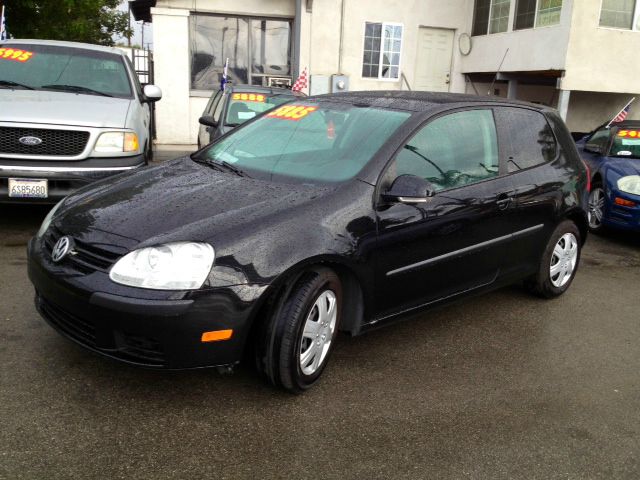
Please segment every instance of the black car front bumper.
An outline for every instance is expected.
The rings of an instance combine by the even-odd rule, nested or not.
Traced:
[[[105,273],[80,274],[69,270],[67,266],[51,263],[40,241],[32,238],[28,250],[28,275],[36,290],[36,307],[44,319],[60,333],[89,350],[120,361],[144,367],[164,369],[182,369],[233,365],[241,361],[254,310],[266,286],[239,285],[193,292],[164,292],[122,287],[113,284]],[[207,343],[201,341],[203,332],[233,329],[233,335],[229,340]],[[119,290],[117,294],[108,292],[110,284]]]
[[[85,160],[71,161],[57,161],[53,160],[41,161],[6,158],[0,158],[0,203],[55,203],[76,190],[92,182],[120,173],[136,169],[145,165],[144,154],[126,157],[102,158],[90,158]],[[48,197],[43,199],[39,198],[15,198],[9,197],[8,186],[8,178],[43,179],[48,180]]]

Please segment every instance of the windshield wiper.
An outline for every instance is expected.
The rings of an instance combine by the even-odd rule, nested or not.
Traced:
[[[221,165],[223,166],[230,171],[242,177],[249,177],[244,171],[225,161],[222,161],[216,164]]]
[[[112,95],[85,87],[74,85],[61,85],[54,84],[50,85],[44,85],[40,88],[46,89],[70,91],[74,92],[92,94],[104,96],[109,97],[114,97]]]
[[[35,90],[35,88],[24,84],[7,80],[0,80],[0,87],[16,87],[25,89],[30,90]]]
[[[236,127],[240,125],[240,123],[225,123],[225,126],[232,127]]]
[[[250,177],[247,173],[240,169],[225,161],[220,161],[220,162],[209,159],[195,157],[191,157],[193,161],[204,164],[221,171],[230,171],[238,176],[250,178]]]

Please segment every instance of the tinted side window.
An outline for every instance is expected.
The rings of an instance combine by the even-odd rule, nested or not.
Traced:
[[[227,97],[225,94],[222,94],[219,99],[220,100],[216,103],[218,104],[213,105],[214,110],[212,114],[215,121],[220,121],[220,117],[222,110],[223,107]]]
[[[604,150],[608,142],[610,133],[610,129],[601,129],[594,133],[589,139],[585,145],[585,150],[596,153],[603,153],[604,155]]]
[[[425,126],[405,145],[396,158],[396,175],[410,174],[420,176],[432,183],[436,191],[459,187],[464,185],[481,181],[499,175],[497,135],[492,110],[486,109],[479,109],[453,113],[437,118]]]
[[[508,161],[508,172],[512,173],[551,161],[556,158],[558,147],[554,134],[544,115],[536,111],[526,109],[509,107],[497,108],[505,131],[503,141]]]
[[[221,96],[221,92],[219,90],[216,94],[211,97],[204,111],[204,115],[213,115],[213,111],[219,100]]]

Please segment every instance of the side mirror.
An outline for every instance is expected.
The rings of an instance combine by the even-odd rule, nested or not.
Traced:
[[[207,115],[199,117],[199,123],[206,126],[217,128],[218,126],[218,122],[213,119],[213,116]]]
[[[162,91],[158,86],[149,84],[143,88],[143,92],[146,101],[151,102],[156,102],[162,98]]]
[[[589,145],[585,145],[584,150],[586,150],[588,152],[596,154],[600,154],[602,153],[602,149],[601,145],[595,144],[591,144]]]
[[[384,198],[390,201],[404,203],[408,204],[423,203],[427,202],[430,197],[434,196],[435,190],[432,184],[423,178],[413,175],[401,175],[395,179],[390,188],[383,195]]]

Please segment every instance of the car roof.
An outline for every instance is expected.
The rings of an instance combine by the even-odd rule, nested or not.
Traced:
[[[292,96],[296,96],[296,93],[286,88],[257,86],[244,84],[237,85],[230,85],[231,91],[241,93],[245,92],[250,93],[256,93],[287,94]]]
[[[543,105],[507,99],[502,97],[473,95],[453,93],[444,93],[417,91],[356,91],[350,92],[321,95],[307,98],[315,100],[326,100],[354,104],[364,104],[375,107],[396,109],[417,112],[428,111],[449,104],[457,106],[492,103],[505,105],[524,106],[540,110],[552,110],[551,108]]]
[[[85,43],[53,40],[29,39],[6,39],[8,40],[1,41],[0,44],[14,44],[47,45],[88,50],[99,51],[121,55],[125,55],[125,52],[119,48]]]
[[[626,121],[612,123],[611,126],[618,127],[640,127],[640,120],[624,120]]]

